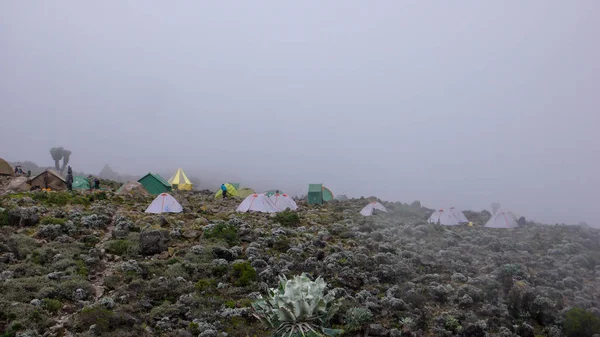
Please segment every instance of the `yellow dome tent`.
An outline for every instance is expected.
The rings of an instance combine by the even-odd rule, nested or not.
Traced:
[[[237,190],[232,184],[226,183],[225,186],[227,190],[227,196],[230,197],[234,197],[238,196],[238,192]],[[222,190],[219,188],[215,195],[215,199],[219,199],[222,198]]]
[[[238,189],[238,195],[240,198],[244,198],[244,199],[249,196],[253,194],[255,194],[255,192],[253,189],[245,187]]]
[[[192,190],[193,186],[193,185],[184,172],[180,167],[175,174],[167,181],[173,186],[177,185],[177,189],[180,190]]]

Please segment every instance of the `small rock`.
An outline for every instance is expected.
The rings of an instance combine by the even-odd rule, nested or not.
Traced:
[[[30,304],[36,306],[40,306],[42,303],[42,301],[38,299],[34,299],[30,301]]]
[[[369,326],[369,335],[376,336],[387,336],[389,332],[388,329],[384,328],[381,324],[372,324],[370,325]]]

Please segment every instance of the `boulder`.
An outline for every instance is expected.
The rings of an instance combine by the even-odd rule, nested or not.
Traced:
[[[168,232],[164,230],[153,230],[140,233],[139,241],[140,253],[144,255],[152,255],[156,254],[161,253],[167,250],[168,246],[167,245],[170,239]]]

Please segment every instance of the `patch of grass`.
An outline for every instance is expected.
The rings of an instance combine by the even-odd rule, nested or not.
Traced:
[[[76,273],[81,276],[86,277],[87,277],[89,273],[88,272],[87,267],[84,261],[82,260],[77,260],[75,261],[76,267]]]
[[[231,247],[239,243],[239,239],[236,227],[232,225],[223,223],[220,223],[205,231],[204,232],[204,238],[209,239],[217,240],[221,240],[227,242]]]
[[[166,262],[170,265],[172,265],[177,263],[180,261],[176,258],[172,258],[170,259]]]
[[[567,312],[564,324],[564,332],[567,337],[585,337],[600,333],[600,318],[591,312],[581,308],[574,307]]]
[[[228,308],[231,308],[232,309],[236,307],[236,302],[232,300],[228,300],[224,302],[224,306]]]
[[[250,262],[246,261],[246,262],[234,264],[233,267],[233,271],[232,275],[235,280],[234,284],[237,286],[242,287],[246,286],[250,284],[257,279],[257,274],[255,269],[251,266]]]
[[[47,217],[42,219],[41,224],[45,225],[52,224],[64,225],[66,221],[66,219],[50,217]]]
[[[62,308],[63,304],[58,300],[48,298],[44,298],[41,305],[42,307],[43,308],[53,313],[57,312]]]
[[[112,240],[114,241],[109,241],[106,248],[109,253],[121,256],[125,254],[129,251],[131,246],[131,242],[128,240]]]
[[[199,292],[203,292],[212,289],[216,288],[217,284],[216,280],[211,278],[206,278],[208,279],[200,279],[194,286],[195,290]]]
[[[297,213],[292,211],[286,210],[285,211],[277,213],[275,217],[273,218],[275,222],[287,227],[296,226],[300,224],[300,219]]]
[[[8,211],[6,210],[4,210],[0,212],[0,227],[4,226],[8,226],[9,224],[9,218]]]

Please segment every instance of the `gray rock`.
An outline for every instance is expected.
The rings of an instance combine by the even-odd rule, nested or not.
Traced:
[[[205,330],[198,335],[198,337],[217,337],[218,333],[216,330],[210,329],[206,329],[208,330]]]
[[[9,223],[14,226],[34,226],[39,223],[40,219],[39,215],[37,213],[38,208],[34,206],[35,207],[18,207],[14,208],[9,211]]]
[[[200,254],[204,253],[204,247],[201,245],[195,245],[190,248],[190,252],[200,255]]]
[[[81,300],[85,300],[88,296],[87,292],[84,290],[80,288],[79,288],[75,290],[73,294],[73,299],[76,300],[80,301]]]
[[[160,253],[168,249],[167,245],[170,239],[168,233],[164,230],[150,230],[152,231],[141,232],[139,239],[140,253],[144,255],[152,255]]]
[[[233,251],[222,247],[217,246],[213,248],[213,256],[216,258],[220,259],[224,259],[228,261],[233,261],[237,258],[237,254]]]
[[[108,297],[104,297],[100,300],[100,304],[107,308],[107,309],[111,309],[114,308],[115,304],[114,300],[112,298]]]
[[[0,281],[4,281],[10,279],[12,279],[14,276],[14,272],[9,270],[5,270],[0,273]]]
[[[385,328],[380,324],[372,324],[370,325],[369,326],[369,335],[374,336],[386,336],[389,334],[389,330]]]
[[[42,301],[38,299],[34,299],[30,301],[30,304],[36,306],[41,306],[42,302]]]

